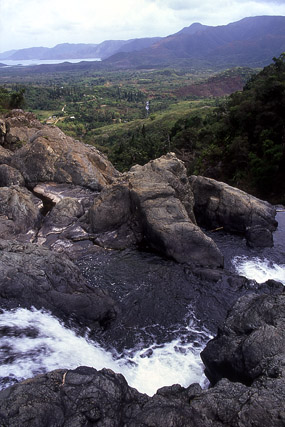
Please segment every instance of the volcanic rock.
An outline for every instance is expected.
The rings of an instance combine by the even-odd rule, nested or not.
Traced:
[[[198,224],[213,229],[221,227],[226,231],[243,234],[250,233],[253,237],[253,233],[250,232],[251,228],[258,226],[268,230],[271,234],[275,230],[278,224],[275,220],[276,210],[272,205],[231,186],[213,179],[200,176],[191,176],[190,181],[195,199],[195,205],[194,210]],[[267,238],[258,239],[250,238],[250,243],[253,247],[256,241],[256,246],[272,245],[272,240]]]
[[[182,263],[186,263],[218,267],[223,266],[223,258],[214,242],[202,232],[197,225],[193,211],[193,195],[188,181],[184,164],[173,154],[169,153],[142,166],[136,165],[115,184],[103,191],[90,210],[90,218],[91,230],[95,233],[115,230],[117,226],[128,225],[129,235],[133,235],[139,244],[142,239],[153,249]],[[110,216],[110,207],[111,203],[114,208],[113,214]],[[133,225],[129,224],[132,219]]]
[[[84,144],[67,136],[57,128],[42,124],[37,120],[33,114],[24,112],[21,110],[13,110],[2,120],[1,133],[1,138],[3,147],[14,152],[10,165],[20,171],[29,186],[34,186],[40,182],[70,183],[87,187],[93,190],[99,190],[119,174],[107,159],[93,147]]]
[[[0,164],[0,187],[9,187],[13,185],[25,186],[25,181],[22,175],[18,170],[11,167],[5,164]]]
[[[18,307],[44,309],[51,311],[54,315],[64,320],[73,319],[79,324],[87,326],[92,330],[102,326],[106,326],[116,315],[113,301],[105,291],[90,286],[81,274],[78,268],[63,254],[59,254],[34,244],[22,244],[0,239],[0,267],[1,271],[0,284],[0,307],[9,309]]]
[[[220,379],[225,377],[231,380],[250,384],[257,378],[263,375],[276,378],[284,374],[285,360],[285,292],[280,295],[262,295],[256,296],[250,295],[246,295],[240,298],[231,311],[226,320],[225,326],[221,328],[217,337],[209,343],[207,347],[202,353],[202,358],[206,366],[206,372],[212,383],[216,383]]]
[[[16,235],[22,233],[26,233],[30,231],[34,233],[40,219],[39,201],[26,188],[17,186],[13,186],[9,187],[0,187],[0,218],[1,238],[12,238]]]

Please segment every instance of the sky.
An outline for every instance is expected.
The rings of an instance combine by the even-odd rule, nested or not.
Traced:
[[[152,0],[0,0],[0,52],[37,46],[52,47],[60,43],[100,43],[105,40],[124,40],[143,37],[166,36],[174,33],[195,22],[199,22],[205,25],[223,25],[240,20],[245,17],[267,15],[280,15],[285,16],[285,0]]]

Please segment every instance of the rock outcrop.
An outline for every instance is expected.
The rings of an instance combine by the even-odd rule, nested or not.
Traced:
[[[41,182],[47,182],[68,183],[85,187],[95,190],[100,190],[104,186],[112,181],[113,178],[119,175],[108,160],[100,153],[94,147],[88,146],[67,136],[56,127],[51,127],[40,123],[32,113],[25,113],[21,110],[14,110],[2,121],[1,132],[2,144],[6,152],[2,152],[7,158],[3,161],[16,169],[21,173],[25,180],[26,184],[32,187]],[[14,153],[9,157],[7,149]]]
[[[276,210],[272,205],[224,183],[216,181],[213,179],[200,176],[191,176],[190,181],[193,191],[195,199],[195,206],[194,211],[199,224],[214,229],[222,226],[225,231],[237,233],[245,235],[249,237],[248,241],[251,246],[259,246],[263,247],[273,245],[272,232],[277,228],[277,223],[275,220]]]
[[[38,309],[42,308],[52,312],[56,316],[66,321],[72,319],[79,324],[87,326],[92,330],[105,326],[116,317],[114,302],[105,291],[90,286],[81,274],[79,270],[64,254],[60,255],[47,249],[31,244],[22,244],[0,239],[0,267],[1,271],[0,284],[0,307],[10,309],[20,307],[29,308],[34,307]]]
[[[40,201],[29,191],[26,188],[17,186],[13,186],[9,187],[0,187],[0,222],[1,238],[11,238],[17,235],[29,232],[33,235],[40,219]]]
[[[274,218],[275,211],[271,206],[225,184],[201,177],[192,177],[189,182],[183,163],[170,153],[143,166],[134,166],[128,174],[120,175],[107,160],[93,147],[85,145],[67,136],[56,127],[44,126],[31,114],[16,109],[1,121],[2,154],[0,168],[0,185],[9,188],[14,185],[26,186],[42,199],[44,205],[41,213],[46,216],[34,234],[29,236],[28,241],[41,243],[55,250],[79,248],[79,241],[90,247],[94,243],[105,248],[119,249],[141,245],[145,245],[158,252],[181,263],[215,267],[223,267],[223,257],[213,240],[205,234],[197,224],[213,228],[222,227],[227,231],[246,234],[249,245],[265,247],[272,244],[272,231],[277,227]],[[10,225],[4,234],[7,239],[15,234]],[[78,189],[72,192],[72,200],[61,201],[68,196],[69,188]],[[59,200],[61,205],[52,212],[48,212]],[[82,189],[91,191],[88,196],[81,197]]]
[[[91,228],[92,232],[97,233],[111,232],[124,225],[129,232],[129,241],[135,241],[139,244],[142,240],[153,249],[181,263],[195,264],[207,266],[219,267],[223,266],[223,257],[214,242],[202,232],[196,224],[193,208],[194,200],[191,188],[188,181],[184,164],[170,153],[143,166],[134,166],[118,183],[104,189],[89,211]],[[114,211],[113,216],[108,215],[112,204]]]
[[[123,376],[106,369],[99,371],[86,367],[80,367],[74,370],[58,370],[23,382],[0,392],[0,423],[9,426],[37,427],[60,426],[87,426],[95,423],[99,426],[118,426],[136,427],[140,426],[207,427],[246,427],[250,426],[283,427],[285,420],[284,403],[285,389],[284,320],[285,294],[277,296],[259,296],[253,295],[244,297],[238,302],[229,316],[223,329],[217,338],[209,344],[204,353],[204,359],[217,359],[219,350],[226,359],[224,374],[228,373],[230,369],[234,368],[236,381],[245,379],[242,371],[237,372],[234,367],[239,363],[254,382],[250,386],[223,378],[213,387],[204,391],[197,383],[186,388],[176,385],[160,388],[152,398],[128,386]],[[217,365],[211,364],[211,372],[216,371]],[[224,347],[224,340],[228,341],[228,346]]]
[[[218,336],[208,344],[207,348],[202,353],[202,358],[206,367],[208,377],[215,383],[222,378],[227,378],[233,381],[238,381],[249,385],[262,376],[267,376],[270,378],[277,378],[284,375],[285,349],[285,291],[283,294],[274,296],[262,295],[256,296],[248,295],[244,296],[237,302],[227,318],[225,326],[219,330]]]

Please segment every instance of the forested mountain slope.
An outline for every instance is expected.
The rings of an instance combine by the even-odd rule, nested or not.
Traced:
[[[273,56],[279,56],[285,49],[285,16],[260,16],[247,18],[227,25],[212,27],[195,24],[175,34],[164,38],[148,48],[136,53],[119,53],[107,59],[106,62],[123,68],[136,67],[151,67],[181,65],[186,65],[195,68],[213,68],[218,69],[239,66],[262,67],[269,64]]]

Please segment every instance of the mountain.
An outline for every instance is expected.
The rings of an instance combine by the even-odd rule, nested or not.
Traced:
[[[42,47],[35,47],[5,52],[0,55],[0,60],[21,60],[38,59],[42,60],[61,59],[65,60],[68,59],[106,58],[118,52],[131,52],[150,47],[154,43],[155,43],[161,39],[160,37],[155,37],[151,38],[147,38],[124,40],[108,40],[98,44],[73,44],[67,43],[59,44],[52,48]]]
[[[103,60],[102,66],[114,68],[152,68],[174,66],[184,66],[196,69],[204,68],[218,70],[239,66],[248,67],[263,67],[269,64],[274,56],[278,57],[285,49],[285,16],[261,16],[247,18],[222,26],[208,26],[196,23],[184,28],[178,32],[163,38],[158,37],[123,40],[108,40],[98,44],[59,44],[53,48],[41,47],[36,47],[5,52],[0,55],[0,60],[45,59],[82,59],[99,58]]]
[[[162,39],[150,47],[139,52],[125,53],[118,53],[105,61],[120,68],[139,67],[156,67],[182,65],[193,67],[205,67],[219,69],[239,66],[262,67],[269,64],[274,56],[279,56],[285,49],[285,16],[262,16],[246,18],[227,25],[214,27],[206,26],[196,23],[174,34]]]

